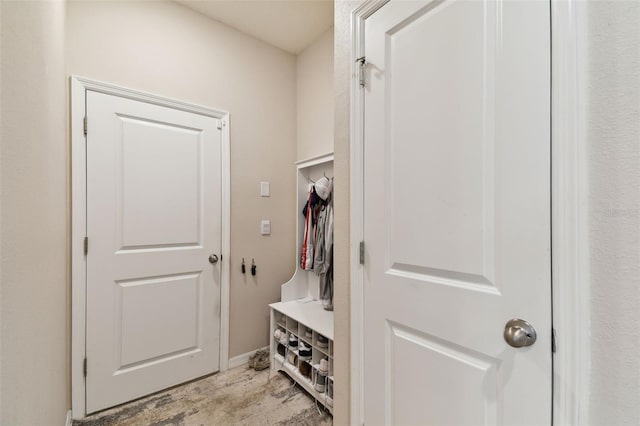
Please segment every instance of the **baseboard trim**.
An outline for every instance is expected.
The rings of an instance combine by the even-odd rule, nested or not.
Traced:
[[[270,347],[266,346],[265,347],[254,350],[234,357],[229,359],[228,368],[230,369],[238,367],[243,365],[247,363],[251,355],[252,355],[258,350],[268,350],[269,348]]]
[[[68,410],[67,413],[65,424],[65,426],[72,426],[73,421],[72,418],[72,410]]]

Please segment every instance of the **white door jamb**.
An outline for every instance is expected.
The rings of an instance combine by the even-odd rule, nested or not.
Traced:
[[[552,240],[553,322],[556,333],[556,352],[554,356],[553,423],[557,425],[587,424],[589,392],[588,370],[589,362],[589,277],[586,223],[586,182],[584,145],[579,138],[580,121],[579,110],[578,35],[581,16],[578,0],[550,0],[552,57],[551,130],[552,152],[551,166],[552,182]],[[360,90],[356,59],[364,56],[364,21],[389,0],[368,0],[351,13],[352,42],[351,51],[350,181],[350,310],[351,314],[350,371],[350,424],[363,424],[363,338],[364,334],[363,305],[363,269],[359,262],[359,246],[364,237],[363,228],[364,216],[363,201],[364,167],[363,160],[364,92]]]
[[[350,88],[350,241],[350,341],[350,425],[364,425],[364,419],[364,307],[364,269],[360,262],[360,244],[364,239],[364,103],[364,90],[360,87],[358,59],[364,57],[364,28],[365,20],[390,0],[370,0],[363,3],[351,13],[351,62],[350,66],[352,78]]]
[[[552,159],[551,163],[552,225],[552,270],[553,326],[556,332],[556,352],[554,356],[553,400],[554,425],[573,425],[588,424],[590,343],[589,279],[587,217],[587,189],[585,143],[580,134],[581,124],[581,76],[578,64],[580,26],[584,18],[581,14],[581,6],[579,0],[551,0],[551,23],[552,63],[551,123]]]
[[[174,100],[76,76],[71,76],[71,179],[71,263],[72,316],[71,355],[72,412],[74,419],[82,419],[86,413],[84,365],[86,334],[86,274],[84,250],[84,240],[86,233],[86,152],[84,128],[85,104],[85,94],[87,90],[123,97],[220,119],[222,124],[221,165],[222,169],[221,192],[223,206],[222,213],[222,242],[220,311],[221,315],[220,328],[220,371],[228,370],[229,325],[230,193],[230,157],[229,116],[228,112]]]

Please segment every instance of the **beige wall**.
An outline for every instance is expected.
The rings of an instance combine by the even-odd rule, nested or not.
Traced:
[[[0,425],[63,425],[70,404],[69,383],[68,271],[67,267],[68,145],[66,139],[65,84],[64,75],[64,32],[65,6],[63,2],[17,2],[1,1],[1,146],[0,150],[1,190],[0,202],[1,232],[0,236],[2,257],[0,271],[1,313],[1,330]]]
[[[67,75],[75,74],[189,102],[230,111],[231,159],[231,226],[230,357],[251,351],[268,343],[268,304],[279,300],[281,284],[290,278],[294,270],[295,194],[296,70],[296,61],[294,56],[243,34],[175,3],[167,2],[73,2],[68,4],[66,45]],[[256,277],[240,274],[240,263],[243,257],[249,264],[254,257],[258,272]],[[259,181],[271,181],[271,195],[268,199],[259,196]],[[260,236],[260,219],[271,219],[272,231],[271,236]]]
[[[591,425],[640,425],[640,257],[640,4],[636,1],[602,1],[582,3],[579,10],[583,13],[580,53],[583,96],[582,132],[586,146],[589,189],[589,230],[591,291],[591,332],[590,399],[588,407]]]
[[[334,29],[333,26],[297,56],[297,161],[299,161],[334,152],[334,112],[335,108],[334,85]],[[335,347],[336,355],[335,360],[336,376],[339,377],[334,400],[334,425],[348,424],[348,401],[343,401],[340,395],[348,386],[348,353],[344,353],[345,345]],[[339,335],[347,328],[348,318],[344,318],[345,294],[334,293],[334,340],[337,344]],[[335,239],[335,252],[334,257],[336,264],[345,252],[344,247],[338,247],[345,242],[337,226],[334,231]],[[342,184],[345,175],[336,174],[335,166],[341,162],[344,163],[344,158],[338,158],[337,151],[334,162],[334,174],[337,191],[342,191],[349,186]],[[340,292],[347,288],[348,281],[343,280],[339,283],[334,279],[335,291]],[[342,204],[339,208],[336,200],[336,218],[340,215],[339,211],[348,206],[348,197],[347,204]],[[338,271],[334,269],[334,278],[338,278]],[[345,195],[336,193],[334,197]],[[343,196],[340,202],[344,202]],[[342,348],[342,354],[338,353]],[[343,375],[347,380],[343,380]]]
[[[333,152],[334,148],[333,143],[334,134],[333,129],[333,113],[334,109],[333,86],[333,57],[334,45],[333,28],[330,28],[313,43],[297,56],[297,160],[300,161]]]

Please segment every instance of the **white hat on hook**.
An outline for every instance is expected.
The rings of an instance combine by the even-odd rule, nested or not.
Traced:
[[[317,194],[322,200],[326,201],[330,194],[332,190],[332,183],[328,178],[324,176],[317,181],[316,181],[315,185],[315,189]]]

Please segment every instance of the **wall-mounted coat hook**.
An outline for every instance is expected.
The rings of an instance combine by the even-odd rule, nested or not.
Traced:
[[[252,258],[251,272],[252,276],[255,276],[256,274],[256,267],[254,259]]]
[[[245,274],[246,272],[245,261],[243,257],[242,259],[241,270],[242,274]]]

